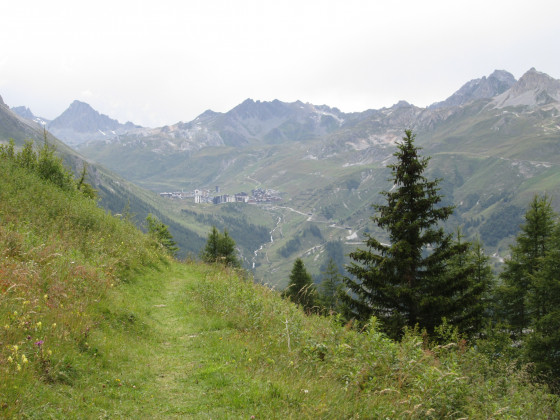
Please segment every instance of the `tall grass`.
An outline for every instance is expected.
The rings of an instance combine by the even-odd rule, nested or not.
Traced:
[[[262,382],[269,381],[282,402],[263,401],[260,414],[293,416],[298,411],[302,417],[333,418],[556,418],[560,412],[560,400],[549,393],[546,387],[531,382],[526,370],[509,364],[507,360],[491,359],[463,340],[451,329],[444,326],[439,330],[445,345],[431,343],[418,331],[409,329],[400,343],[390,340],[378,330],[375,317],[363,331],[357,331],[350,325],[342,325],[338,317],[306,316],[300,308],[280,298],[278,293],[239,278],[233,271],[203,268],[204,276],[189,295],[204,305],[209,316],[217,314],[224,319],[231,331],[225,353],[244,360],[243,366],[253,378]],[[275,408],[267,412],[267,405]]]
[[[92,367],[88,351],[88,337],[99,319],[90,308],[106,291],[122,281],[129,281],[136,272],[144,267],[165,261],[165,257],[149,239],[130,224],[112,217],[97,207],[94,201],[71,189],[63,189],[10,159],[0,159],[0,411],[0,416],[8,416],[17,414],[25,394],[35,382],[72,384],[79,375]]]

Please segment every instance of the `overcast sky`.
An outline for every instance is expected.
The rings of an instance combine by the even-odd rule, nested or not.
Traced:
[[[0,31],[0,94],[9,106],[27,105],[36,115],[51,119],[61,114],[74,99],[86,101],[99,111],[123,122],[129,121],[146,126],[160,126],[193,119],[207,109],[224,113],[247,98],[266,101],[277,99],[289,102],[297,100],[336,107],[345,112],[388,107],[402,99],[421,107],[446,98],[469,80],[488,75],[495,69],[509,70],[517,79],[531,67],[560,79],[560,0],[507,1],[351,0],[233,0],[169,1],[116,0],[106,1],[25,0],[4,2],[1,8]]]

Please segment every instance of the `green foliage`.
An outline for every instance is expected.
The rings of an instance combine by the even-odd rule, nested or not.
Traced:
[[[147,227],[148,234],[152,236],[171,256],[175,256],[178,250],[175,242],[166,225],[162,223],[159,219],[151,214],[146,217]]]
[[[55,155],[56,148],[47,142],[47,135],[45,130],[44,135],[44,145],[37,151],[34,150],[34,145],[33,141],[26,141],[20,152],[15,152],[14,147],[14,141],[12,140],[6,145],[0,145],[0,158],[10,160],[20,167],[33,172],[40,176],[41,178],[54,184],[60,188],[67,191],[81,191],[84,196],[92,199],[96,199],[96,193],[92,186],[85,182],[86,172],[86,166],[85,162],[79,181],[75,182],[72,174],[64,165],[61,158]]]
[[[519,337],[530,324],[533,315],[527,304],[534,290],[532,278],[540,271],[543,258],[549,250],[551,236],[554,224],[554,215],[549,198],[546,195],[542,197],[535,196],[525,215],[525,222],[521,227],[521,233],[517,236],[515,244],[510,247],[511,255],[505,262],[505,267],[500,276],[503,281],[503,286],[497,291],[501,302],[498,308],[499,317],[508,324],[510,329]]]
[[[540,268],[532,277],[527,302],[527,309],[532,318],[532,331],[527,338],[526,358],[535,363],[537,373],[541,374],[554,386],[556,390],[560,392],[560,224],[557,223],[551,235],[545,256],[542,258]]]
[[[302,260],[298,257],[294,263],[292,270],[289,277],[290,281],[286,289],[284,290],[283,295],[295,303],[301,305],[304,309],[309,310],[314,306],[316,293],[311,276],[307,271]]]
[[[519,368],[495,354],[493,358],[468,345],[449,324],[438,327],[438,343],[428,343],[417,329],[407,329],[401,341],[395,342],[382,333],[377,319],[371,318],[361,332],[342,324],[339,316],[326,317],[310,316],[279,300],[277,294],[264,287],[236,279],[226,272],[209,273],[205,271],[189,291],[189,300],[193,299],[204,305],[204,317],[220,317],[211,324],[218,328],[222,346],[216,351],[229,357],[223,369],[230,373],[230,382],[222,387],[234,391],[238,375],[250,374],[253,381],[270,381],[275,392],[265,392],[254,406],[255,417],[312,418],[557,418],[560,407],[558,398],[547,393],[546,387],[532,384],[525,368]],[[243,388],[244,395],[252,392],[250,385]]]
[[[444,317],[465,336],[472,337],[480,333],[489,316],[490,300],[490,294],[494,281],[494,277],[489,262],[489,257],[485,255],[480,240],[473,243],[467,243],[467,252],[454,254],[448,261],[447,274],[449,281],[454,284],[455,293],[460,294],[460,303],[458,304],[455,296],[448,300],[449,306],[443,309]],[[457,248],[461,249],[464,243],[462,233],[458,229],[456,242]]]
[[[207,263],[219,263],[228,266],[238,268],[241,266],[236,254],[235,243],[233,239],[229,235],[226,229],[221,234],[214,225],[208,236],[207,242],[205,247],[201,254],[202,260]]]
[[[389,165],[393,190],[382,192],[386,199],[386,205],[373,205],[379,214],[371,219],[388,233],[390,244],[384,244],[370,235],[366,238],[367,250],[358,249],[349,255],[354,261],[346,268],[352,276],[344,279],[350,291],[345,300],[354,317],[363,321],[374,315],[378,318],[387,332],[393,337],[401,336],[404,325],[412,327],[418,324],[431,333],[444,316],[453,322],[458,322],[464,306],[472,301],[473,293],[468,272],[460,273],[460,279],[455,279],[449,268],[451,258],[459,258],[467,252],[469,243],[454,242],[438,225],[452,215],[453,207],[447,206],[440,207],[441,196],[437,193],[439,180],[429,181],[422,175],[428,165],[429,158],[419,157],[413,133],[407,129],[401,143],[397,143],[397,163]]]
[[[338,311],[341,304],[340,299],[342,292],[342,277],[334,259],[330,258],[325,269],[321,274],[321,281],[318,292],[318,304],[320,305],[328,311]]]

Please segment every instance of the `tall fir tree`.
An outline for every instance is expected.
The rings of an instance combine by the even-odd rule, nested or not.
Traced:
[[[525,351],[528,360],[534,363],[537,373],[545,375],[557,392],[560,391],[560,224],[556,224],[539,271],[532,278],[532,289],[527,302],[528,312],[532,314],[531,331],[528,336]]]
[[[310,309],[315,304],[315,289],[311,276],[307,271],[302,260],[297,258],[294,263],[292,270],[289,277],[290,281],[288,287],[283,291],[283,296],[300,305],[305,309]]]
[[[520,227],[521,231],[518,235],[514,244],[510,247],[511,255],[505,262],[505,267],[500,276],[503,282],[497,292],[499,296],[498,317],[507,324],[516,337],[521,337],[523,333],[529,326],[533,317],[538,315],[539,305],[535,304],[532,309],[537,313],[533,314],[528,306],[528,301],[533,290],[533,283],[532,278],[537,274],[541,267],[542,261],[547,252],[553,230],[555,214],[552,209],[550,199],[545,195],[541,197],[535,196],[525,215],[525,223]]]
[[[397,143],[396,163],[390,165],[393,188],[382,193],[386,200],[385,205],[374,205],[377,215],[371,219],[388,234],[389,244],[382,243],[371,235],[366,236],[367,249],[358,249],[350,254],[352,261],[347,270],[354,277],[345,277],[344,280],[349,290],[345,298],[347,306],[356,318],[364,320],[374,315],[380,320],[386,332],[393,337],[400,337],[404,326],[414,326],[418,324],[430,332],[442,322],[442,317],[453,318],[460,312],[468,285],[463,281],[457,282],[449,275],[448,262],[454,256],[466,253],[469,243],[454,243],[452,235],[446,234],[440,224],[452,214],[453,206],[438,206],[441,201],[438,185],[439,179],[430,181],[423,175],[430,158],[420,156],[414,143],[415,137],[411,130],[406,130],[402,141]]]

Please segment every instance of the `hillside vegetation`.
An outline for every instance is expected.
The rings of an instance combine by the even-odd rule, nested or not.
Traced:
[[[438,344],[410,329],[398,343],[380,333],[373,318],[362,331],[341,323],[339,318],[304,314],[299,307],[282,299],[277,292],[255,284],[241,272],[212,265],[173,262],[159,244],[126,221],[107,214],[75,188],[64,189],[4,156],[0,161],[0,416],[7,418],[300,418],[552,418],[560,414],[560,401],[543,386],[531,382],[525,368],[512,363],[489,342],[467,343],[445,327],[438,329]]]

